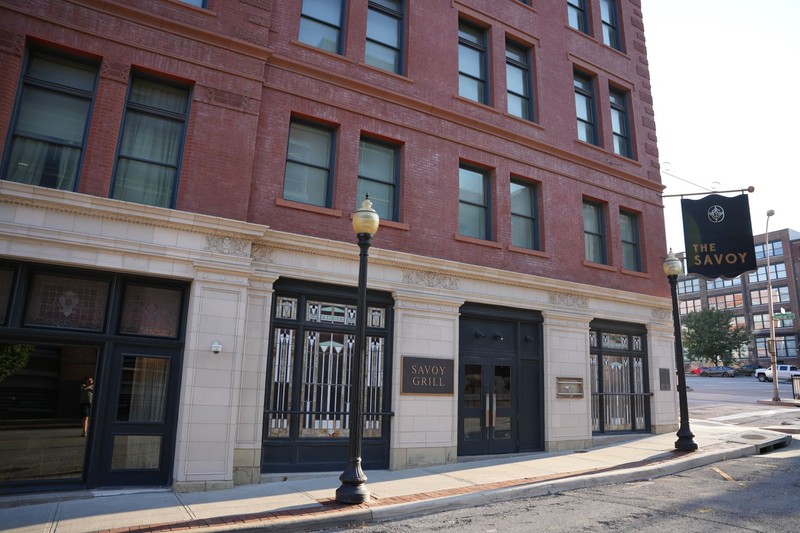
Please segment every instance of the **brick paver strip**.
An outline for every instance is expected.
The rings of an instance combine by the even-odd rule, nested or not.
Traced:
[[[662,463],[682,453],[678,451],[669,451],[644,460],[608,467],[587,469],[568,473],[553,474],[480,484],[422,493],[391,497],[373,498],[370,502],[356,505],[340,503],[332,498],[320,499],[316,501],[321,507],[313,507],[237,515],[146,525],[135,527],[102,530],[97,533],[150,533],[191,529],[199,529],[237,524],[271,522],[284,518],[334,513],[356,509],[368,510],[369,508],[428,500],[543,482],[558,479],[566,479],[583,475],[635,468],[641,466]]]

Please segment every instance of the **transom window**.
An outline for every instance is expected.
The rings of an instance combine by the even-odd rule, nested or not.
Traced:
[[[488,104],[486,52],[486,42],[485,31],[477,27],[462,21],[459,25],[459,95],[477,102]]]
[[[283,199],[324,207],[330,207],[330,193],[333,171],[333,156],[334,130],[293,119],[290,129],[286,163]]]
[[[174,207],[176,198],[180,165],[184,144],[189,107],[189,88],[169,84],[134,74],[131,81],[121,135],[112,189],[112,198],[148,205],[163,207]]]
[[[98,66],[39,51],[31,51],[27,59],[10,142],[2,169],[4,180],[70,191],[76,190],[78,178],[94,95],[98,70]]]
[[[366,33],[365,62],[370,65],[398,74],[402,73],[403,55],[403,0],[370,0],[368,6],[368,15]]]
[[[337,54],[341,53],[342,14],[344,5],[344,0],[303,0],[302,7],[298,40],[303,43]]]
[[[374,208],[382,220],[398,220],[397,213],[397,199],[396,195],[398,170],[398,148],[378,141],[362,138],[360,142],[358,188],[355,208],[359,208],[364,198],[368,194]]]
[[[491,235],[488,211],[489,213],[489,179],[488,172],[472,167],[461,165],[459,169],[459,231],[461,235],[482,239],[489,239]]]

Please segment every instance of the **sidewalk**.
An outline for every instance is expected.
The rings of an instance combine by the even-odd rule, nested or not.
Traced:
[[[675,434],[652,435],[598,448],[557,453],[539,453],[398,471],[366,471],[372,501],[361,505],[343,505],[334,501],[339,473],[320,474],[304,479],[292,476],[286,481],[243,486],[225,490],[196,493],[176,493],[169,490],[92,491],[0,497],[0,530],[16,532],[60,532],[128,531],[149,532],[188,529],[206,532],[228,530],[305,531],[397,518],[515,498],[550,494],[574,489],[654,478],[729,459],[766,452],[789,444],[792,436],[777,431],[751,428],[693,419],[690,424],[699,448],[695,453],[674,451]]]

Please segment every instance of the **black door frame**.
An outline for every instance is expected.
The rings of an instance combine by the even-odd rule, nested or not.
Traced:
[[[544,400],[542,323],[543,319],[541,312],[480,304],[466,303],[461,308],[461,317],[459,323],[459,375],[457,448],[459,456],[544,450]],[[499,365],[510,365],[511,405],[507,413],[511,418],[511,438],[507,440],[493,438],[497,417],[493,392],[494,369]],[[467,364],[480,364],[482,369],[481,399],[479,413],[473,413],[465,406],[464,389],[465,368]],[[465,439],[465,416],[480,415],[482,442],[470,442]]]

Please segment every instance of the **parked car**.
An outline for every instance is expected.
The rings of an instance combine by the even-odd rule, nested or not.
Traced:
[[[703,370],[709,368],[707,367],[698,367],[691,370],[690,369],[690,374],[700,375]]]
[[[737,373],[746,376],[751,376],[761,367],[756,364],[748,364],[746,365],[742,365],[737,368]]]
[[[778,380],[789,380],[793,378],[791,376],[800,375],[800,371],[797,366],[783,364],[779,364],[777,367]],[[760,382],[773,381],[772,368],[768,367],[769,368],[761,368],[756,370],[755,375]]]
[[[717,366],[713,367],[704,368],[699,374],[704,377],[709,376],[734,377],[737,375],[737,371],[734,368],[726,366]]]

